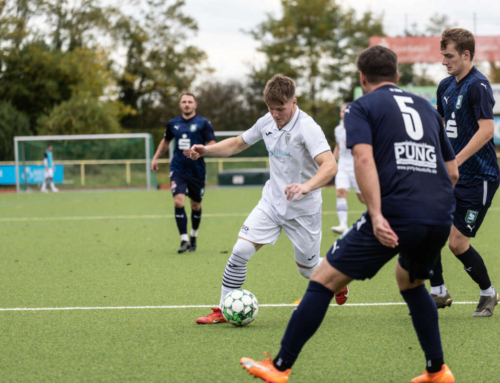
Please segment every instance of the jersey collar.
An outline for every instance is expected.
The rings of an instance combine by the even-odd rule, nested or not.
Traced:
[[[295,125],[297,121],[299,114],[301,112],[297,104],[296,109],[294,115],[290,121],[281,129],[280,130],[275,122],[273,128],[273,129],[281,132],[282,131],[291,131]]]
[[[458,84],[462,83],[462,82],[476,72],[477,70],[474,65],[471,69],[460,81],[456,82],[456,80],[454,81]]]

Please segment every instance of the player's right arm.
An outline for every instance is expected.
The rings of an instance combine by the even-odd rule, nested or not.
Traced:
[[[379,178],[373,154],[373,149],[371,145],[365,144],[357,144],[352,149],[356,179],[360,190],[365,200],[372,223],[375,237],[385,246],[393,248],[398,245],[398,236],[392,229],[387,220],[383,217],[381,209],[381,198]]]
[[[158,159],[166,153],[169,147],[170,141],[165,138],[163,138],[159,145],[151,163],[151,170],[154,172],[159,169],[158,164]]]
[[[204,156],[227,157],[237,154],[248,148],[250,145],[246,144],[241,136],[229,138],[218,143],[211,145],[207,146],[203,145],[194,145],[191,149],[191,159],[195,160],[199,158]]]

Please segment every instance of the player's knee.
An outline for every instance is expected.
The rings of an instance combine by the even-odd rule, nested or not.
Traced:
[[[256,251],[256,249],[253,243],[243,239],[238,239],[236,243],[233,248],[233,252],[232,253],[231,258],[234,256],[240,260],[241,261],[248,262]]]
[[[180,208],[184,207],[185,196],[181,194],[177,194],[179,195],[174,196],[174,204],[175,208]]]
[[[201,208],[201,202],[196,202],[192,200],[191,201],[191,206],[192,210],[197,211],[199,211]]]
[[[317,263],[317,264],[312,267],[308,268],[305,267],[300,265],[297,263],[298,270],[300,274],[304,277],[308,279],[310,279],[314,272],[319,266],[323,260],[325,258],[320,258]]]

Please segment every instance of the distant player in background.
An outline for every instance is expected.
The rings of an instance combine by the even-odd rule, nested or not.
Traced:
[[[437,105],[439,113],[445,120],[447,134],[454,149],[459,167],[460,179],[455,187],[456,208],[449,241],[449,246],[454,255],[462,262],[466,271],[480,287],[480,300],[473,317],[490,317],[499,300],[499,295],[492,285],[485,265],[481,256],[470,244],[470,238],[474,238],[484,219],[499,185],[499,168],[493,139],[494,133],[493,108],[494,100],[491,86],[487,78],[472,65],[475,49],[475,40],[473,34],[465,29],[445,29],[442,35],[441,46],[442,64],[445,65],[450,76],[441,81],[437,93]],[[444,284],[440,259],[431,278],[431,293],[438,308],[443,308],[451,305],[452,299]]]
[[[458,180],[458,171],[454,153],[438,114],[428,101],[398,88],[397,56],[390,50],[381,46],[374,46],[362,51],[357,61],[364,96],[351,103],[346,110],[347,147],[352,148],[355,165],[356,178],[368,208],[355,225],[335,243],[327,254],[326,259],[312,275],[308,288],[298,307],[294,310],[281,343],[281,348],[274,361],[269,357],[260,362],[244,357],[240,362],[249,373],[268,382],[286,382],[293,366],[303,347],[320,326],[334,294],[353,279],[372,278],[390,260],[399,253],[396,269],[396,280],[401,294],[409,308],[413,325],[426,358],[426,371],[422,375],[413,379],[411,383],[451,383],[455,381],[450,369],[444,364],[437,309],[424,284],[449,236],[454,211],[453,183]],[[337,349],[336,358],[341,360],[343,345],[332,345]],[[379,381],[374,376],[370,381]]]
[[[41,192],[47,193],[46,184],[49,180],[51,189],[54,193],[59,191],[55,186],[53,180],[55,171],[55,167],[53,159],[53,151],[52,153],[53,148],[52,144],[48,144],[45,152],[44,153],[44,180],[41,188]]]
[[[234,289],[240,288],[245,282],[248,263],[252,257],[263,245],[276,243],[283,230],[293,244],[295,261],[300,274],[308,279],[323,259],[319,256],[321,240],[321,210],[322,200],[320,188],[327,184],[335,175],[337,168],[331,149],[320,126],[309,116],[298,108],[295,96],[295,84],[292,79],[281,75],[276,75],[265,84],[264,100],[270,112],[258,120],[255,125],[240,136],[227,139],[209,147],[194,145],[191,151],[194,159],[205,155],[227,157],[241,152],[262,139],[269,153],[270,179],[264,186],[261,199],[244,223],[223,274],[219,308],[213,308],[213,312],[196,320],[197,324],[218,324],[227,322],[221,311],[224,296]],[[346,302],[348,291],[346,285],[337,296],[339,305]]]
[[[346,132],[344,124],[344,116],[346,108],[350,103],[345,103],[341,106],[340,113],[341,120],[340,123],[335,129],[335,135],[336,145],[333,153],[335,158],[338,162],[338,171],[335,178],[335,184],[337,191],[337,214],[339,219],[340,225],[331,228],[332,231],[339,234],[343,234],[348,228],[348,214],[347,193],[352,187],[357,194],[359,200],[364,203],[362,196],[357,184],[354,171],[354,161],[351,150],[346,148]]]
[[[174,197],[175,217],[181,240],[178,253],[191,252],[196,251],[198,230],[200,225],[202,212],[201,204],[205,188],[206,176],[206,166],[203,158],[195,161],[185,156],[193,144],[212,145],[216,143],[213,127],[208,120],[196,114],[197,102],[193,93],[182,93],[180,100],[180,107],[182,115],[169,121],[163,139],[160,143],[151,163],[151,169],[154,173],[158,168],[158,159],[167,152],[171,140],[175,139],[175,149],[172,161],[170,165],[170,184],[172,193]],[[187,232],[187,225],[188,221],[185,209],[185,199],[186,195],[190,198],[191,206],[191,217],[192,227],[189,238]]]

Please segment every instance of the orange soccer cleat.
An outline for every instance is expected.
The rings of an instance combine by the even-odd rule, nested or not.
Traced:
[[[422,375],[412,379],[411,383],[454,383],[455,379],[451,371],[448,366],[444,364],[439,372],[435,373],[428,373],[426,370]]]
[[[264,353],[265,356],[268,356],[262,361],[255,361],[249,358],[241,358],[240,363],[247,372],[257,378],[263,379],[266,383],[284,383],[288,382],[288,378],[291,372],[291,368],[284,371],[280,371],[274,367],[272,358],[269,353]]]
[[[212,313],[205,316],[197,319],[196,322],[198,324],[213,324],[226,323],[227,321],[224,317],[221,310],[218,308],[212,308],[213,312]]]
[[[346,285],[340,292],[335,294],[335,298],[337,305],[342,305],[347,301],[349,294],[349,289],[347,285]]]

